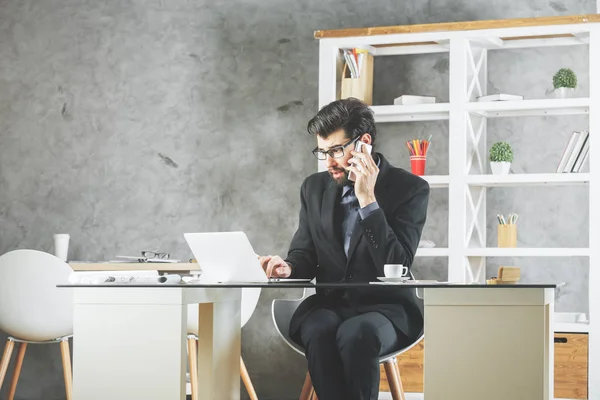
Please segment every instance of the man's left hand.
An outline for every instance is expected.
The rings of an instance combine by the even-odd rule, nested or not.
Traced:
[[[371,155],[367,153],[352,151],[353,158],[349,160],[350,165],[346,169],[355,173],[356,179],[354,186],[355,194],[361,207],[362,208],[376,201],[374,190],[379,170]]]

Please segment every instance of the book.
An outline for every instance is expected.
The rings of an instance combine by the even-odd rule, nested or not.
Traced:
[[[582,146],[578,154],[574,164],[571,170],[571,172],[579,172],[582,166],[585,161],[586,154],[589,150],[589,132],[584,130],[585,134],[585,138]]]
[[[579,172],[584,163],[587,159],[586,154],[589,150],[589,131],[584,130],[582,131],[574,131],[571,136],[564,151],[556,171],[558,173],[568,173]]]
[[[588,145],[582,159],[581,163],[575,172],[579,172],[582,166],[584,165],[588,158],[589,154],[589,145]]]
[[[564,172],[568,173],[572,172],[573,167],[582,148],[585,141],[586,137],[585,131],[580,131],[578,136],[572,151],[563,171]]]
[[[581,132],[574,131],[571,136],[564,151],[558,166],[556,172],[559,173],[565,172],[565,167],[570,157],[576,142]]]
[[[345,64],[348,69],[350,73],[350,78],[355,79],[360,78],[363,69],[367,51],[363,49],[351,48],[353,49],[343,49],[343,55],[345,60]]]
[[[394,105],[404,105],[427,104],[431,104],[436,102],[436,98],[432,96],[427,96],[407,95],[403,95],[394,99]]]

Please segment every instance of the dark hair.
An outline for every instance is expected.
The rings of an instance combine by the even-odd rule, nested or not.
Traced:
[[[363,134],[368,133],[372,136],[372,145],[374,145],[376,136],[376,128],[373,113],[369,106],[360,100],[355,98],[346,98],[348,99],[337,100],[332,102],[320,109],[318,113],[309,121],[307,128],[309,134],[313,135],[317,135],[325,139],[332,133],[340,129],[344,130],[346,138],[352,139]]]

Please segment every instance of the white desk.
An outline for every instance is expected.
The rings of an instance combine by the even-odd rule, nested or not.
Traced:
[[[139,287],[124,287],[74,287],[73,392],[73,400],[180,400],[186,398],[185,382],[187,363],[187,304],[200,303],[199,314],[198,369],[199,399],[226,400],[238,400],[240,396],[240,378],[239,371],[241,340],[240,313],[241,289],[237,288]]]
[[[198,355],[199,400],[238,400],[240,395],[239,376],[240,342],[240,300],[242,287],[283,288],[347,288],[368,286],[368,283],[309,284],[303,283],[269,283],[257,285],[183,285],[163,284],[128,286],[119,284],[93,285],[58,285],[73,287],[75,300],[73,400],[140,399],[173,400],[185,398],[187,304],[200,303]],[[424,400],[553,400],[553,323],[554,285],[487,285],[425,284],[402,284],[402,289],[424,288],[425,326],[426,347],[424,357]]]

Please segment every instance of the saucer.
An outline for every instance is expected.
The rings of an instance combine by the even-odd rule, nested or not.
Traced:
[[[405,282],[411,280],[410,277],[403,276],[405,277],[377,277],[377,279],[378,279],[385,282]]]

